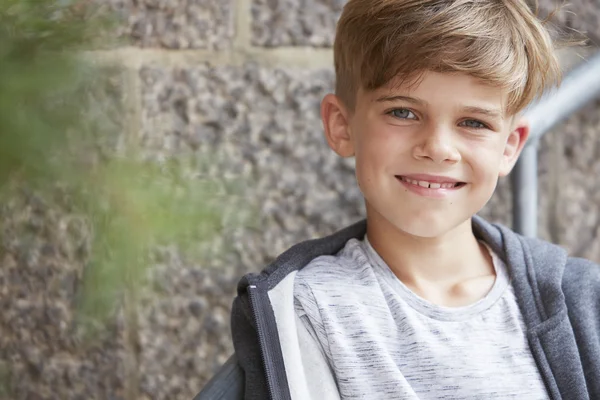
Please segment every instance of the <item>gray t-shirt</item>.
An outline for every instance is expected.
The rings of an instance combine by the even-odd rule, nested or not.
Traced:
[[[484,298],[469,306],[452,308],[435,305],[416,295],[397,278],[366,239],[361,241],[352,238],[336,256],[320,256],[299,271],[295,279],[294,293],[296,313],[314,338],[319,344],[335,378],[342,399],[487,399],[549,399],[548,395],[529,348],[525,333],[525,328],[505,264],[492,252],[497,277],[491,290]]]

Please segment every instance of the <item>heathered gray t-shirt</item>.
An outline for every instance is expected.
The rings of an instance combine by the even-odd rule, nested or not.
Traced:
[[[366,239],[361,241],[352,238],[336,256],[320,256],[299,271],[295,279],[294,293],[296,313],[319,344],[335,378],[342,399],[421,399],[519,399],[536,400],[549,398],[543,382],[531,354],[525,334],[525,326],[516,301],[506,266],[496,255],[492,253],[497,277],[491,290],[484,298],[469,306],[453,308],[438,306],[416,295],[397,278]]]

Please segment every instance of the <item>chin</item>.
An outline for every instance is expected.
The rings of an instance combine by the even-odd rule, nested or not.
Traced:
[[[451,218],[453,219],[446,218],[424,217],[413,215],[396,219],[396,221],[390,221],[397,229],[404,233],[415,237],[432,239],[444,236],[455,229],[470,218],[459,219]]]
[[[410,204],[401,208],[392,206],[383,202],[376,204],[367,201],[366,206],[369,219],[369,223],[373,224],[375,229],[388,234],[394,235],[394,231],[401,235],[406,235],[418,238],[425,238],[430,239],[439,238],[444,236],[460,227],[470,220],[474,210],[461,207],[447,208],[429,207],[425,204]]]

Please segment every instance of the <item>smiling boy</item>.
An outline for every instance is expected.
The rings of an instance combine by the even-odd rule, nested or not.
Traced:
[[[499,178],[509,174],[528,137],[529,127],[519,114],[535,98],[559,81],[560,70],[548,32],[522,0],[349,0],[338,23],[335,46],[336,92],[323,98],[321,112],[328,144],[340,157],[355,157],[357,181],[365,200],[367,219],[326,238],[297,244],[258,275],[251,274],[241,279],[232,314],[232,332],[237,358],[245,378],[245,399],[600,399],[600,267],[588,261],[571,258],[561,248],[539,240],[521,237],[505,227],[490,224],[476,216],[493,194]]]
[[[329,145],[342,157],[356,157],[356,177],[366,203],[368,241],[398,278],[414,292],[435,303],[450,306],[466,305],[484,296],[492,286],[495,274],[488,251],[475,237],[471,225],[471,216],[479,211],[492,196],[499,176],[508,175],[527,137],[528,129],[525,121],[513,122],[514,118],[505,116],[505,98],[502,89],[484,84],[469,75],[431,72],[419,75],[419,82],[410,86],[393,81],[381,88],[367,93],[360,89],[352,113],[336,95],[328,95],[323,102],[323,117]]]

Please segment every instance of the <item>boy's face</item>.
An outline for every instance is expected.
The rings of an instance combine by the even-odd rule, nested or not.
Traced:
[[[517,123],[503,112],[506,101],[505,93],[499,88],[488,86],[467,75],[425,72],[418,84],[401,87],[394,82],[373,92],[358,91],[354,111],[349,112],[336,96],[328,95],[322,103],[322,115],[329,145],[343,157],[355,156],[357,181],[366,201],[368,219],[391,225],[405,233],[420,237],[439,237],[466,222],[485,205],[494,192],[499,177],[508,174],[516,161],[528,135],[528,126],[522,122]]]

